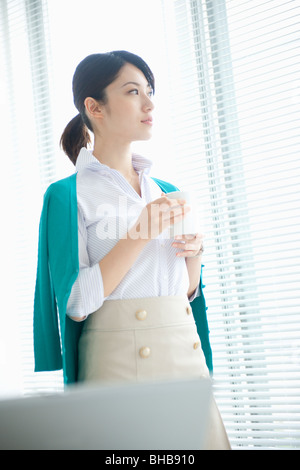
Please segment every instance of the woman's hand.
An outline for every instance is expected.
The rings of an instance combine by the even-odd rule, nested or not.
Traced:
[[[186,206],[185,201],[178,201],[169,199],[164,196],[144,206],[138,219],[133,226],[128,231],[125,237],[120,239],[118,242],[110,251],[99,263],[103,281],[104,297],[108,297],[121,281],[132,266],[141,252],[150,240],[157,237],[164,229],[181,220],[191,207]]]
[[[146,240],[154,239],[167,228],[176,223],[181,221],[186,214],[192,209],[187,205],[185,200],[170,199],[166,196],[162,194],[161,197],[147,204],[142,211],[137,221],[134,225],[128,232],[129,237],[133,239],[140,238]]]
[[[178,257],[184,257],[185,259],[189,277],[189,286],[187,294],[189,299],[193,295],[198,286],[200,281],[201,271],[201,261],[203,249],[203,240],[204,236],[198,233],[194,235],[186,235],[178,236],[174,237],[176,241],[172,242],[172,246],[181,250],[175,254]]]
[[[181,250],[181,251],[177,252],[175,256],[188,258],[195,257],[200,257],[203,251],[203,241],[204,235],[198,233],[194,235],[183,235],[175,236],[174,238],[176,241],[172,243],[172,246]]]

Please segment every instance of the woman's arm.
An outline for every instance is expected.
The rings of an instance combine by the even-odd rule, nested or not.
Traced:
[[[107,255],[101,260],[99,264],[103,279],[104,295],[106,297],[110,295],[111,293],[118,285],[124,277],[136,260],[141,252],[148,242],[148,240],[140,238],[138,239],[133,239],[129,236],[124,239],[121,239]]]
[[[132,228],[128,231],[127,236],[119,241],[115,246],[99,263],[102,275],[104,288],[104,293],[105,297],[109,296],[121,281],[134,263],[143,249],[150,240],[158,236],[164,230],[171,225],[180,221],[191,208],[185,205],[185,201],[168,199],[164,196],[146,205],[139,218]]]
[[[168,199],[165,195],[145,206],[136,222],[123,238],[119,240],[111,250],[99,263],[103,287],[103,298],[108,297],[119,284],[137,259],[143,249],[151,239],[155,238],[164,230],[171,225],[180,221],[191,208],[186,205],[185,201]],[[69,316],[75,321],[81,321],[85,319],[86,315],[79,317]]]
[[[199,285],[200,281],[201,271],[201,256],[192,258],[186,258],[186,263],[190,282],[188,291],[187,295],[189,299],[192,296]]]
[[[175,237],[176,241],[171,245],[182,250],[175,255],[181,257],[185,257],[189,278],[189,286],[187,296],[191,297],[199,285],[201,273],[201,263],[203,248],[203,237],[200,233],[195,235],[189,235],[177,236]]]

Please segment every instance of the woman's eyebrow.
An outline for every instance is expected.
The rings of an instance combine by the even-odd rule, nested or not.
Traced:
[[[133,81],[129,81],[127,82],[124,84],[123,84],[121,88],[125,87],[125,86],[130,84],[133,85],[140,87],[141,87],[141,84]],[[147,87],[152,88],[150,84],[148,82]]]
[[[128,82],[127,82],[121,86],[124,87],[129,84],[135,85],[136,86],[140,86],[140,84],[136,82],[130,81]]]

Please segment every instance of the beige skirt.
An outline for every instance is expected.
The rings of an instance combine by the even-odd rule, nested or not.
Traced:
[[[199,377],[209,377],[209,372],[207,367],[190,305],[186,297],[178,296],[169,296],[122,300],[111,300],[105,301],[102,307],[97,311],[89,316],[85,322],[79,344],[79,381],[98,381],[112,383],[187,379]],[[216,405],[214,399],[211,408],[210,429],[208,433],[207,448],[212,449],[229,449],[230,447],[224,426]]]

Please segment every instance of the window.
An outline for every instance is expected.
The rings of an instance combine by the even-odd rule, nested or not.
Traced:
[[[197,0],[163,1],[167,34],[172,94],[174,149],[180,187],[192,189],[196,194],[206,238],[203,275],[214,361],[215,393],[233,448],[298,448],[300,444],[300,308],[299,300],[300,284],[300,227],[299,50],[299,31],[300,7],[297,1],[273,0],[269,1]]]

